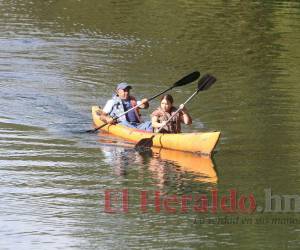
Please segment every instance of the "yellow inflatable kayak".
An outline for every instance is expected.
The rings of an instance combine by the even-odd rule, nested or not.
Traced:
[[[210,132],[188,133],[172,134],[152,133],[128,127],[118,124],[115,125],[108,125],[103,127],[102,130],[112,134],[134,142],[138,142],[140,140],[144,138],[151,138],[154,134],[153,142],[153,146],[156,147],[190,152],[210,155],[214,149],[218,141],[220,136],[220,132]],[[93,106],[92,111],[93,121],[95,126],[98,127],[104,124],[100,119],[97,112],[102,110],[97,106]]]

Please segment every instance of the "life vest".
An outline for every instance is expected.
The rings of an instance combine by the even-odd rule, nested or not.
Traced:
[[[134,109],[134,110],[137,118],[140,123],[142,122],[141,119],[140,108],[138,108]],[[137,105],[137,100],[134,98],[136,97],[130,96],[130,102],[132,107],[138,106]]]
[[[110,113],[108,114],[112,117],[118,117],[125,112],[124,107],[122,101],[118,96],[114,95],[112,98],[113,102],[114,101],[112,109]],[[137,102],[135,98],[136,97],[130,96],[130,103],[132,107],[133,107],[137,106]],[[135,108],[137,109],[134,109],[135,114],[139,122],[141,122],[141,115],[139,111],[139,108]],[[119,122],[126,121],[126,115],[123,115],[117,120],[121,121]]]
[[[160,132],[161,133],[180,133],[181,131],[181,120],[182,112],[178,112],[168,123]],[[159,106],[152,114],[152,116],[154,116],[158,117],[158,122],[161,123],[164,121],[166,121],[178,110],[174,107],[172,107],[170,113],[165,111],[163,111]],[[158,131],[157,127],[155,130],[154,128],[154,132],[156,132]]]

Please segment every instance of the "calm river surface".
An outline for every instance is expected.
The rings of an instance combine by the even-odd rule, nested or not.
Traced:
[[[44,0],[0,0],[0,226],[0,249],[196,249],[205,248],[258,249],[300,248],[300,211],[287,212],[288,206],[282,206],[283,212],[273,204],[271,212],[260,212],[265,206],[269,188],[276,195],[300,195],[300,111],[300,1],[208,1],[184,0],[166,1]],[[188,73],[195,70],[215,75],[218,80],[210,90],[199,94],[187,107],[195,122],[184,131],[221,130],[222,136],[212,160],[197,156],[169,151],[156,151],[151,155],[140,155],[133,150],[133,145],[122,140],[105,134],[88,134],[80,132],[92,128],[91,105],[103,105],[110,98],[117,83],[121,81],[128,81],[134,88],[132,93],[138,98],[149,97],[163,90]],[[184,195],[206,194],[211,207],[211,193],[214,189],[218,192],[219,201],[232,190],[236,190],[238,200],[242,195],[254,197],[259,211],[252,214],[243,213],[241,207],[231,214],[224,213],[219,203],[218,213],[193,211],[193,202],[188,203],[188,212],[182,212],[177,204],[175,213],[170,213],[161,205],[160,213],[154,209],[154,192],[159,191],[162,199],[175,194],[179,201]],[[112,214],[105,212],[105,190],[124,190],[129,192],[128,213],[119,212]],[[178,105],[195,91],[195,83],[170,92]],[[149,204],[147,214],[140,211],[140,191],[148,191]],[[151,104],[150,110],[143,113],[146,119],[158,103],[156,99]],[[120,196],[113,208],[122,206]]]

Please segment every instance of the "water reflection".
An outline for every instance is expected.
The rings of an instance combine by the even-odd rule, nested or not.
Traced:
[[[191,173],[195,176],[194,181],[213,184],[217,184],[218,178],[214,166],[212,159],[209,157],[203,157],[196,154],[189,153],[187,152],[183,152],[172,150],[157,148],[152,148],[153,155],[153,159],[151,162],[151,166],[157,166],[161,167],[163,162],[168,162],[174,164],[174,166],[179,166],[181,172],[187,172]]]
[[[115,174],[122,176],[126,176],[130,170],[130,167],[134,165],[139,167],[140,175],[145,175],[144,171],[148,171],[156,186],[161,189],[170,186],[180,187],[183,181],[191,181],[211,185],[216,185],[218,180],[217,174],[215,170],[213,160],[209,157],[205,157],[195,154],[159,148],[154,148],[150,151],[142,152],[136,152],[132,143],[123,141],[122,139],[106,133],[100,132],[99,135],[100,137],[99,142],[101,142],[101,149],[105,157],[104,161],[109,165],[113,166]]]

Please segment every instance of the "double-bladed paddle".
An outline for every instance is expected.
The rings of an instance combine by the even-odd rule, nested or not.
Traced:
[[[197,88],[197,90],[182,104],[185,105],[195,96],[201,91],[202,91],[206,90],[210,88],[212,84],[214,84],[216,80],[216,78],[208,74],[206,74],[199,80]],[[153,139],[155,136],[154,134],[152,137],[148,138],[144,138],[139,141],[135,146],[135,149],[140,152],[150,150],[153,145]],[[172,120],[172,118],[182,109],[178,109],[166,122],[166,124]],[[164,127],[159,127],[161,128],[156,132],[159,133],[163,128]]]
[[[152,101],[152,100],[161,95],[174,88],[178,87],[183,86],[192,82],[198,79],[200,75],[201,74],[197,71],[196,71],[187,75],[173,84],[172,86],[165,90],[155,95],[148,99],[148,102]],[[135,106],[129,109],[121,114],[117,117],[114,118],[114,120],[118,120],[121,117],[125,115],[129,112],[143,105],[143,103],[140,104]],[[105,123],[100,126],[94,129],[89,130],[85,131],[89,133],[91,132],[95,132],[107,125],[109,124],[107,123]]]

